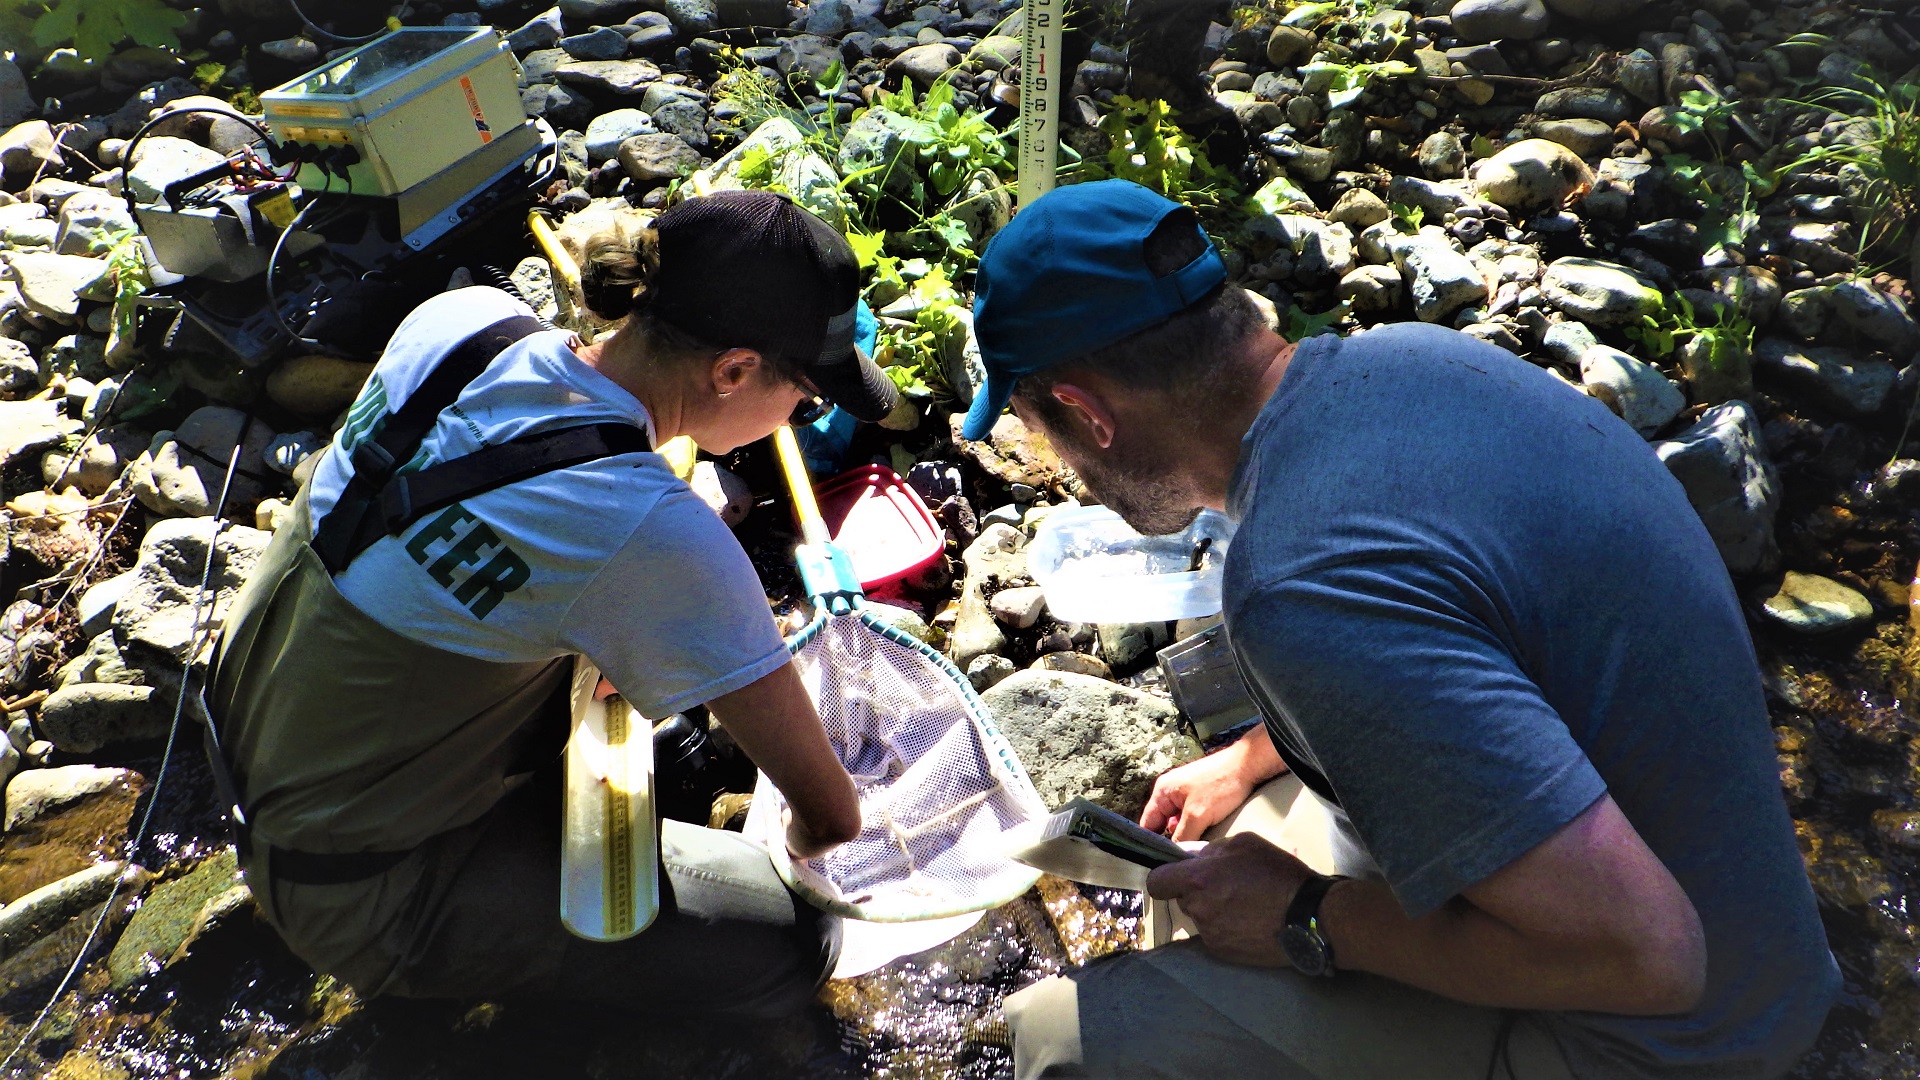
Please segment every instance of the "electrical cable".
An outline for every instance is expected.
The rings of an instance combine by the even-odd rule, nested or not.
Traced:
[[[383,22],[380,29],[367,35],[355,36],[340,35],[320,27],[308,17],[295,0],[284,0],[302,22],[305,28],[333,41],[344,44],[358,44],[371,41],[389,32],[387,25]]]
[[[494,264],[481,264],[474,268],[476,277],[484,279],[486,284],[504,291],[534,310],[534,316],[547,330],[561,329],[540,313],[538,307],[528,298],[524,294],[512,280],[510,275]]]
[[[301,224],[304,217],[320,203],[317,197],[298,211],[276,240],[268,257],[263,276],[268,309],[282,331],[296,344],[326,351],[326,346],[295,331],[281,309],[278,292],[274,280],[278,262],[288,239]]]
[[[130,176],[135,160],[135,150],[156,124],[173,117],[203,113],[208,113],[233,119],[247,126],[272,150],[280,145],[260,123],[234,111],[208,106],[191,106],[165,111],[147,121],[128,141],[122,152],[121,159],[124,169],[122,184],[124,201],[130,216],[135,212],[136,204]]]
[[[240,428],[213,511],[214,528],[207,541],[207,554],[199,587],[195,595],[191,628],[181,681],[163,753],[141,822],[127,850],[129,863],[137,855],[148,834],[166,780],[190,688],[193,662],[201,646],[206,595],[210,588],[217,543],[224,522],[223,514],[253,420],[249,414]],[[81,947],[48,1000],[15,1047],[0,1062],[0,1074],[4,1072],[33,1039],[77,975],[119,897],[127,878],[123,867]]]

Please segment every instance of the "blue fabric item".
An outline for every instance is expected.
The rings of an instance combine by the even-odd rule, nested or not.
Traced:
[[[839,472],[859,421],[844,410],[835,406],[811,424],[795,429],[796,441],[809,470],[816,475],[827,476]]]
[[[854,338],[856,347],[865,355],[871,356],[876,352],[879,327],[878,318],[863,298],[856,301]]]
[[[1228,510],[1240,523],[1225,566],[1225,624],[1243,674],[1284,757],[1325,780],[1410,917],[1428,913],[1531,849],[1607,793],[1692,899],[1705,931],[1709,970],[1702,1004],[1680,1017],[1544,1014],[1578,1077],[1732,1078],[1781,1075],[1813,1041],[1840,985],[1782,795],[1761,682],[1745,619],[1721,558],[1682,489],[1640,437],[1605,407],[1508,352],[1451,330],[1411,323],[1304,342],[1244,441]]]
[[[1055,189],[1026,207],[988,243],[976,277],[975,330],[987,376],[969,410],[962,433],[967,440],[983,439],[1007,404],[1018,378],[1103,348],[1168,319],[1207,295],[1227,279],[1223,261],[1209,239],[1205,252],[1173,273],[1157,277],[1147,266],[1143,245],[1162,219],[1181,206],[1131,181],[1107,180]]]

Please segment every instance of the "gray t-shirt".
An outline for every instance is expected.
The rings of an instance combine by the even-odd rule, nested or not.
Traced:
[[[1338,800],[1409,916],[1422,916],[1533,848],[1607,792],[1691,897],[1704,926],[1709,961],[1705,997],[1693,1013],[1662,1019],[1565,1012],[1548,1018],[1580,1077],[1759,1077],[1783,1072],[1814,1039],[1840,983],[1783,803],[1759,675],[1744,619],[1720,557],[1681,489],[1644,441],[1605,407],[1506,351],[1450,330],[1415,324],[1303,341],[1280,385],[1246,436],[1228,507],[1240,524],[1225,566],[1226,625],[1242,670],[1284,757]]]

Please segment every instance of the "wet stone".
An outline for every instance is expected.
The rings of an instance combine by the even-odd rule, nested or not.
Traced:
[[[1544,93],[1537,101],[1536,110],[1544,115],[1569,118],[1584,118],[1615,124],[1634,118],[1639,112],[1622,91],[1610,88],[1570,87]]]
[[[107,964],[114,989],[124,989],[175,961],[220,918],[225,917],[250,902],[250,894],[240,882],[235,854],[228,848],[206,860],[183,877],[155,886],[127,925],[108,957]]]
[[[1000,728],[1015,749],[1047,805],[1056,807],[1080,795],[1131,818],[1141,813],[1155,777],[1170,768],[1200,756],[1199,744],[1180,731],[1177,710],[1164,700],[1093,677],[1060,671],[1028,670],[1010,676],[982,695]]]
[[[1752,355],[1760,371],[1769,373],[1829,407],[1859,415],[1870,414],[1879,410],[1892,392],[1898,377],[1896,368],[1887,361],[1860,356],[1847,349],[1821,346],[1802,346],[1783,338],[1769,337],[1757,342]]]
[[[1874,614],[1871,601],[1856,590],[1826,577],[1788,571],[1777,591],[1765,599],[1762,606],[1765,614],[1772,622],[1797,633],[1812,635],[1830,633],[1857,628],[1872,622]]]
[[[1761,440],[1758,420],[1745,401],[1732,401],[1709,408],[1696,423],[1678,435],[1655,445],[1656,453],[1681,484],[1691,504],[1700,515],[1729,569],[1735,573],[1750,573],[1765,568],[1775,557],[1773,529],[1780,498],[1778,476]]]

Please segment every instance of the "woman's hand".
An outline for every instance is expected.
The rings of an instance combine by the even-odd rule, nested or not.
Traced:
[[[786,832],[789,849],[802,858],[815,857],[858,836],[862,817],[854,785],[833,751],[818,716],[793,665],[788,663],[756,682],[708,703],[709,710],[753,761],[784,795],[791,810]]]
[[[1286,771],[1263,725],[1256,727],[1231,746],[1160,775],[1139,823],[1149,831],[1169,833],[1175,841],[1197,840],[1208,827],[1226,818],[1247,801],[1256,786]]]

